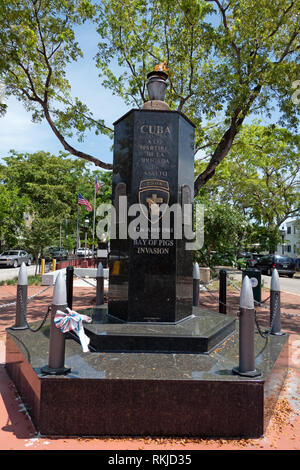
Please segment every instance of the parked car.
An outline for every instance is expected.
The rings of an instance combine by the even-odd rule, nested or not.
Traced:
[[[79,248],[75,251],[75,255],[79,257],[91,257],[93,256],[93,252],[92,250],[87,248],[88,249],[83,248]]]
[[[57,248],[52,251],[52,257],[58,260],[64,260],[68,259],[68,250],[67,250],[63,248]]]
[[[279,274],[286,275],[291,278],[293,277],[296,271],[296,265],[294,259],[290,257],[282,255],[270,255],[266,255],[261,257],[256,263],[255,268],[260,269],[262,274],[272,275],[272,269],[276,268]]]
[[[44,252],[43,256],[46,261],[49,261],[55,258],[55,259],[59,260],[68,259],[68,250],[65,249],[61,247],[48,247]]]
[[[247,262],[246,266],[249,267],[255,267],[259,259],[262,258],[263,255],[259,254],[254,254],[250,257],[251,258],[247,260]]]
[[[32,255],[27,252],[23,250],[8,250],[1,253],[0,258],[0,266],[12,267],[16,268],[22,264],[22,262],[26,262],[24,263],[30,266],[33,258]]]

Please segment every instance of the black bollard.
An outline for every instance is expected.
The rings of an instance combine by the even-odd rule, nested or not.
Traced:
[[[219,313],[221,313],[226,314],[227,312],[226,306],[227,298],[227,272],[224,268],[219,271]]]
[[[27,268],[24,262],[22,262],[19,272],[18,279],[17,289],[16,312],[16,320],[15,324],[11,329],[27,329],[28,327],[26,322],[27,306],[28,284]]]
[[[251,282],[248,276],[246,275],[243,280],[240,298],[239,336],[239,366],[233,369],[232,372],[241,376],[254,377],[261,375],[260,371],[255,368],[255,350],[254,343],[255,321],[255,313],[253,293]]]
[[[280,296],[280,284],[278,271],[274,268],[272,275],[270,293],[270,320],[271,334],[279,336],[286,334],[281,331],[281,322],[280,315],[281,311]]]
[[[73,283],[74,271],[74,267],[72,266],[68,266],[66,269],[66,285],[67,299],[67,303],[68,307],[72,310],[73,300]]]
[[[197,262],[194,264],[193,271],[193,306],[198,307],[199,305],[199,295],[200,275],[200,271],[198,263]]]
[[[104,304],[104,273],[102,263],[100,262],[98,266],[96,277],[96,307],[98,307]]]
[[[63,375],[69,372],[72,369],[64,367],[65,353],[65,334],[60,331],[54,324],[54,320],[57,310],[65,311],[67,306],[66,287],[66,283],[64,280],[62,272],[60,272],[57,277],[54,288],[52,308],[51,309],[50,341],[49,346],[49,358],[48,365],[41,368],[42,374],[53,375]]]

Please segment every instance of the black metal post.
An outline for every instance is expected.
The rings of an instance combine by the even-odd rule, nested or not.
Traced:
[[[66,269],[66,283],[67,299],[67,303],[68,307],[72,310],[73,300],[73,283],[74,271],[74,267],[72,266],[68,266]]]
[[[224,268],[219,271],[219,313],[221,313],[226,314],[227,312],[226,306],[227,300],[227,272]]]
[[[96,307],[98,307],[104,304],[104,273],[102,263],[100,262],[98,266],[96,277]]]
[[[193,271],[193,306],[198,307],[199,305],[199,296],[200,276],[200,271],[198,263],[197,262],[194,264]]]

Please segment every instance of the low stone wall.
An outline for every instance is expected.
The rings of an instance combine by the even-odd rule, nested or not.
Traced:
[[[65,277],[66,272],[66,268],[62,268],[64,269],[60,269],[46,273],[46,274],[42,275],[42,280],[41,285],[54,285],[59,272],[62,272]],[[83,277],[96,278],[97,270],[96,268],[76,268],[75,266],[74,271],[74,275],[78,274],[78,276]],[[104,279],[108,279],[109,275],[109,271],[108,268],[104,268],[103,271],[104,275]]]
[[[208,267],[200,267],[200,281],[204,283],[209,283],[210,279],[210,268]]]

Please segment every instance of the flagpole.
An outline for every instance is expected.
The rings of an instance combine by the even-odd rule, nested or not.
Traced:
[[[96,183],[94,186],[94,205],[93,222],[93,242],[92,246],[93,254],[94,256],[95,242],[95,225],[96,209]]]
[[[79,205],[77,205],[77,225],[76,240],[76,250],[78,250],[79,246]]]

